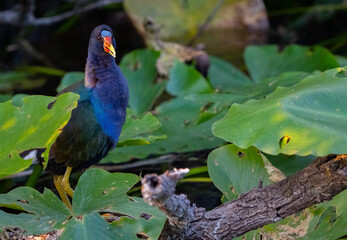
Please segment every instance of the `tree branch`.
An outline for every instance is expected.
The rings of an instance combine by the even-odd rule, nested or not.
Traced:
[[[337,194],[347,188],[347,155],[329,155],[329,156],[317,158],[311,165],[294,175],[277,183],[261,188],[256,188],[246,193],[240,195],[237,200],[225,203],[211,211],[207,212],[201,208],[191,207],[188,200],[185,195],[175,195],[173,190],[177,180],[169,177],[172,173],[167,172],[159,176],[155,175],[146,175],[142,182],[143,186],[142,191],[145,201],[152,205],[156,206],[168,216],[169,221],[165,226],[160,239],[231,239],[270,223],[276,222],[286,217],[299,212],[308,207],[315,204],[330,200]],[[185,218],[180,218],[182,211],[175,211],[182,208],[186,214]],[[169,186],[170,191],[166,191],[166,186]],[[176,223],[182,219],[182,224]],[[171,180],[171,184],[166,182]],[[171,195],[166,194],[171,191]]]
[[[18,8],[23,8],[16,4],[11,10],[0,11],[0,23],[3,24],[13,25],[30,26],[50,25],[55,23],[60,22],[73,16],[80,14],[109,5],[109,4],[120,3],[123,1],[121,0],[100,0],[90,4],[83,7],[75,8],[73,10],[69,11],[53,16],[49,17],[37,18],[34,16],[34,12],[35,6],[33,0],[29,0],[29,7],[25,9],[24,16],[23,15],[23,11],[19,11]]]

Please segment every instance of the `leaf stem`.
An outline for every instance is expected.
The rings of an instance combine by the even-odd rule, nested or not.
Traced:
[[[36,185],[39,178],[40,177],[43,170],[43,168],[40,164],[36,164],[33,170],[33,172],[28,179],[26,183],[26,186],[32,187],[32,189]]]

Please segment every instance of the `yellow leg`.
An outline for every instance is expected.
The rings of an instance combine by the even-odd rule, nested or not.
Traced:
[[[67,168],[63,177],[62,182],[61,180],[61,185],[65,192],[71,197],[73,197],[74,190],[71,187],[69,182],[69,178],[71,173],[72,167],[67,167]]]
[[[54,178],[54,183],[57,190],[61,198],[65,205],[71,209],[71,204],[69,199],[61,184],[62,183],[63,175],[55,175]]]

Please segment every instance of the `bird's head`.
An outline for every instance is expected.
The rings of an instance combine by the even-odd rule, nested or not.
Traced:
[[[93,51],[96,55],[108,55],[108,54],[114,57],[115,59],[116,55],[116,50],[115,52],[116,44],[115,39],[114,39],[112,30],[109,26],[105,25],[99,25],[92,31],[89,43],[89,49]]]

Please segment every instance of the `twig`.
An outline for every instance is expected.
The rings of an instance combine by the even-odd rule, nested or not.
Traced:
[[[55,67],[53,63],[42,53],[37,50],[28,40],[25,39],[19,40],[18,45],[23,48],[28,54],[37,60],[42,62],[43,63],[47,66],[53,68]]]
[[[87,12],[96,9],[101,8],[110,4],[120,3],[124,0],[100,0],[94,3],[88,5],[84,7],[82,7],[66,12],[50,17],[36,18],[33,13],[34,8],[34,1],[30,0],[31,5],[30,5],[29,9],[25,14],[25,16],[21,22],[21,14],[17,12],[18,6],[15,6],[15,8],[10,10],[0,11],[0,23],[5,24],[12,25],[33,26],[48,25],[60,22],[73,16]]]
[[[222,5],[224,4],[225,0],[219,0],[219,1],[214,7],[210,13],[205,20],[203,24],[199,27],[198,31],[188,43],[187,45],[189,46],[193,45],[193,44],[197,39],[197,38],[201,36],[201,35],[206,29],[215,16]]]
[[[95,165],[94,168],[100,168],[111,172],[118,171],[135,168],[141,167],[143,166],[152,165],[164,163],[168,163],[176,161],[180,156],[173,154],[167,154],[169,155],[160,156],[160,157],[143,160],[142,160],[135,162],[118,165]]]
[[[136,162],[128,163],[117,165],[96,165],[91,168],[99,168],[112,172],[119,171],[136,168],[149,165],[159,164],[166,163],[170,163],[175,161],[181,158],[183,156],[172,154],[167,154],[169,155],[160,156],[160,157],[143,160],[138,161]],[[30,169],[12,175],[1,178],[1,180],[19,178],[28,176],[32,174],[34,170]]]

